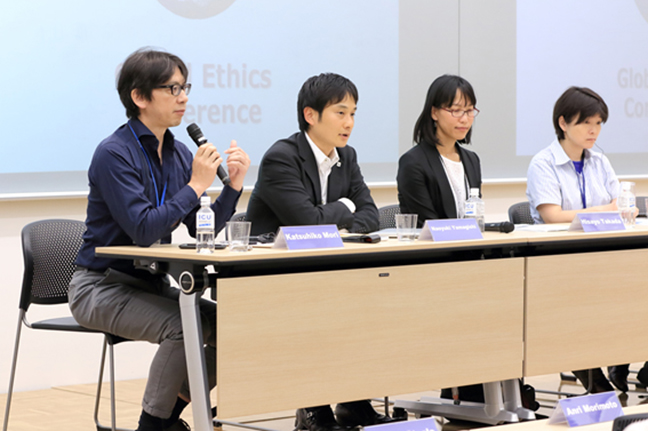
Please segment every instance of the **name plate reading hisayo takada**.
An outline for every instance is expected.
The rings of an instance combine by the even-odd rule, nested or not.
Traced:
[[[623,415],[621,404],[615,392],[614,391],[570,398],[560,399],[549,420],[548,424],[554,424],[567,422],[571,428],[572,427],[604,422],[611,421],[617,417]]]
[[[594,213],[580,213],[576,215],[569,228],[569,231],[599,232],[625,230],[625,226],[618,212],[596,212]]]
[[[473,218],[455,219],[431,220],[426,220],[419,236],[419,240],[446,241],[462,240],[483,239],[483,237],[476,220]]]
[[[423,419],[408,421],[402,421],[365,427],[365,429],[373,431],[421,431],[437,431],[436,418],[427,418]]]
[[[343,243],[336,225],[315,225],[313,226],[302,226],[280,227],[279,233],[276,238],[273,248],[286,248],[290,250],[328,248],[338,248],[343,247]]]

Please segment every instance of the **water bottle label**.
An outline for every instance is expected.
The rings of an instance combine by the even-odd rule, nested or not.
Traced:
[[[630,208],[634,208],[636,204],[636,200],[634,196],[630,197],[628,197],[628,205]]]
[[[469,216],[473,217],[476,216],[477,209],[477,205],[476,202],[466,202],[465,205],[465,216]]]
[[[214,229],[214,218],[213,214],[202,214],[198,213],[197,216],[197,228],[199,229],[203,228],[204,229]]]

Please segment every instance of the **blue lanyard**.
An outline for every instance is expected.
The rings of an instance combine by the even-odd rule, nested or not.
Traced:
[[[583,209],[587,209],[586,202],[586,188],[585,184],[584,165],[584,160],[581,161],[582,164],[580,168],[580,172],[576,167],[575,162],[574,163],[574,167],[576,171],[579,185],[579,190],[581,195],[581,199],[583,207]]]
[[[168,182],[168,178],[165,182],[161,198],[160,199],[156,180],[153,171],[150,159],[148,155],[140,141],[138,137],[135,133],[129,121],[128,125],[132,133],[140,147],[146,159],[149,169],[151,177],[154,187],[157,206],[158,207],[164,204],[165,196],[167,188]]]

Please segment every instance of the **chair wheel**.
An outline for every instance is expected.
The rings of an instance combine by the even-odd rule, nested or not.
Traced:
[[[404,408],[396,407],[394,409],[393,407],[392,417],[395,419],[405,419],[409,416]]]

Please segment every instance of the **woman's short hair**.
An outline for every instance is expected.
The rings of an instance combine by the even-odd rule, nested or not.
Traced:
[[[556,134],[559,140],[565,139],[564,132],[560,126],[559,120],[562,116],[567,124],[572,123],[575,119],[578,125],[587,119],[598,114],[605,123],[608,118],[608,108],[601,96],[589,88],[572,86],[563,93],[555,103],[553,114],[553,122]]]
[[[419,144],[424,141],[432,143],[436,145],[440,144],[436,136],[437,128],[436,123],[432,118],[432,108],[449,108],[454,102],[458,90],[467,103],[473,106],[477,103],[474,91],[470,83],[460,76],[446,74],[435,79],[430,86],[428,90],[423,110],[418,119],[414,128],[413,141]],[[458,142],[464,144],[469,144],[471,139],[472,127],[464,139]]]
[[[172,54],[150,48],[143,48],[134,52],[124,61],[117,78],[117,89],[122,103],[126,109],[127,118],[137,118],[140,114],[139,109],[131,97],[132,90],[136,89],[147,100],[151,100],[153,89],[166,83],[173,75],[178,68],[186,81],[188,74],[188,69],[180,58]]]

